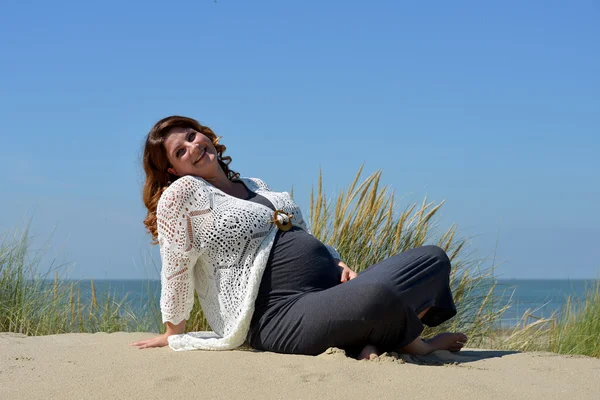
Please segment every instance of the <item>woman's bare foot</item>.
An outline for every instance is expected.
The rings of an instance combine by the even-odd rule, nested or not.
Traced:
[[[433,346],[437,350],[447,350],[452,352],[456,352],[460,351],[468,339],[467,336],[461,333],[454,333],[447,332],[438,335],[430,339],[426,340],[426,342]]]
[[[375,346],[371,345],[366,345],[361,351],[357,357],[357,360],[361,360],[365,359],[366,360],[370,360],[378,356],[379,355],[377,350]]]
[[[399,350],[400,352],[412,355],[427,355],[438,350],[446,350],[454,352],[458,351],[463,347],[467,340],[466,334],[458,333],[443,333],[425,341],[420,338],[416,339],[408,345]]]

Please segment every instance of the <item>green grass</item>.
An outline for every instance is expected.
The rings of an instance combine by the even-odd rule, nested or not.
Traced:
[[[526,312],[524,317],[520,324],[511,329],[495,333],[495,347],[502,349],[525,351],[548,351],[561,354],[576,355],[585,355],[600,358],[600,281],[597,281],[596,286],[588,289],[584,300],[568,298],[566,304],[559,315],[555,315],[550,318],[537,318]]]
[[[0,331],[20,333],[28,335],[44,335],[71,332],[110,332],[148,328],[148,318],[137,317],[128,309],[126,298],[117,299],[109,291],[101,300],[96,297],[93,280],[91,283],[92,291],[90,300],[85,305],[81,300],[81,291],[78,284],[61,279],[59,272],[65,269],[53,262],[45,272],[41,272],[40,263],[45,253],[43,249],[36,251],[31,248],[31,239],[27,228],[21,231],[16,230],[6,233],[0,243]]]
[[[388,188],[381,185],[381,171],[377,172],[361,180],[362,166],[350,186],[328,200],[323,190],[323,177],[319,175],[317,188],[311,194],[309,218],[312,233],[324,242],[337,247],[347,265],[358,271],[400,252],[427,244],[434,244],[444,248],[452,261],[451,285],[458,312],[455,318],[434,329],[426,329],[423,336],[430,336],[443,331],[462,331],[470,337],[469,346],[528,351],[542,350],[568,354],[579,354],[600,357],[600,284],[589,291],[585,302],[577,303],[571,299],[561,317],[545,319],[524,319],[520,325],[510,329],[497,329],[497,323],[510,303],[499,304],[501,297],[495,293],[494,259],[478,259],[468,249],[466,238],[460,237],[456,224],[441,230],[435,221],[443,202],[437,203],[425,201],[415,204],[404,204]],[[52,263],[44,273],[40,272],[44,251],[32,250],[28,229],[7,232],[0,243],[0,331],[39,335],[71,332],[164,331],[157,302],[150,300],[142,314],[133,312],[126,297],[118,298],[109,290],[103,298],[97,299],[93,282],[91,282],[91,296],[83,296],[88,300],[84,302],[77,282],[66,281],[59,273],[65,269]],[[196,297],[194,306],[186,327],[187,331],[210,330]]]
[[[467,240],[458,236],[456,224],[442,231],[435,223],[435,218],[443,203],[436,203],[425,200],[417,204],[408,204],[400,208],[394,193],[380,184],[381,170],[359,182],[362,171],[361,167],[350,185],[330,201],[325,196],[320,173],[316,193],[311,192],[310,211],[310,223],[313,234],[325,243],[335,246],[341,254],[345,263],[358,272],[369,266],[401,252],[428,244],[438,245],[445,250],[452,262],[451,284],[458,313],[455,318],[435,328],[426,329],[423,336],[430,336],[443,331],[463,331],[470,337],[471,345],[480,345],[491,333],[493,325],[507,308],[507,304],[496,308],[494,302],[498,301],[493,295],[496,284],[493,275],[493,260],[480,260],[467,252]]]
[[[583,354],[600,358],[600,282],[598,282],[595,288],[588,290],[586,297],[582,305],[575,300],[569,299],[564,315],[556,324],[552,325],[549,331],[550,340],[549,341],[550,345],[548,350],[563,354]]]

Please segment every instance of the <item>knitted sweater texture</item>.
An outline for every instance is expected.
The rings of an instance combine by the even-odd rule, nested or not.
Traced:
[[[157,209],[158,239],[162,262],[160,304],[163,322],[177,323],[189,319],[196,291],[205,316],[213,331],[193,332],[168,337],[169,346],[176,351],[199,349],[212,350],[228,350],[241,346],[246,339],[254,309],[254,303],[277,231],[276,225],[272,223],[273,211],[266,206],[234,197],[227,194],[198,177],[185,176],[174,182],[161,196]],[[293,215],[292,224],[308,231],[299,208],[287,192],[271,192],[264,182],[256,178],[240,178],[247,188],[265,197],[278,209]],[[341,258],[336,250],[327,246],[334,258]]]

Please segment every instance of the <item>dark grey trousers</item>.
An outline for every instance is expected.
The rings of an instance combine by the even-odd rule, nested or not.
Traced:
[[[357,278],[324,290],[294,295],[279,304],[275,312],[262,312],[254,315],[249,334],[249,344],[256,349],[284,353],[316,355],[331,347],[339,347],[354,351],[368,344],[373,344],[381,351],[393,351],[410,343],[421,335],[423,324],[434,327],[453,317],[456,311],[449,285],[450,261],[443,250],[435,246],[425,246],[395,255],[362,271]],[[421,321],[417,315],[430,308]]]

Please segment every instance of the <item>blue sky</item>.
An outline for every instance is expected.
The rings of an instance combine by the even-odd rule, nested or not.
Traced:
[[[18,227],[31,218],[36,247],[51,237],[49,255],[69,264],[71,278],[141,278],[156,276],[148,255],[158,256],[143,228],[141,145],[150,127],[159,119],[172,113],[194,117],[220,134],[233,160],[231,167],[245,176],[259,176],[276,190],[294,189],[297,200],[308,215],[308,194],[322,167],[326,192],[330,195],[349,184],[363,161],[367,173],[383,169],[383,182],[405,197],[400,206],[423,199],[446,200],[438,221],[440,230],[456,222],[475,255],[484,259],[495,252],[502,262],[496,273],[503,278],[594,278],[600,275],[597,247],[600,240],[600,94],[600,5],[593,1],[466,2],[328,1],[198,1],[158,2],[78,2],[4,1],[0,6],[0,156],[4,165],[0,173],[0,232]]]

